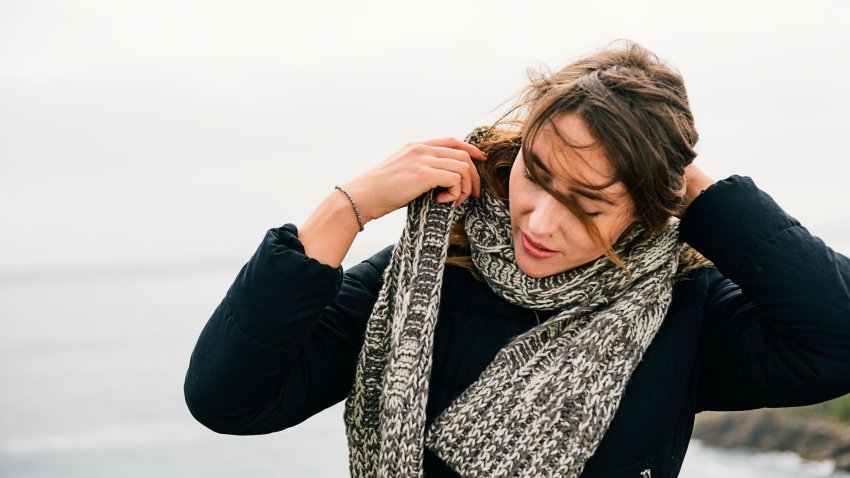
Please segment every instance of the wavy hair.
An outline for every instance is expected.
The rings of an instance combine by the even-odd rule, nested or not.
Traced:
[[[683,79],[678,71],[635,42],[623,40],[621,45],[614,43],[599,51],[572,62],[555,72],[528,69],[529,84],[521,91],[518,101],[491,126],[476,129],[466,138],[489,155],[487,161],[475,162],[479,175],[494,196],[509,205],[508,183],[512,165],[520,149],[530,175],[536,183],[570,209],[582,223],[595,243],[605,251],[605,256],[622,268],[627,268],[592,221],[571,196],[565,195],[552,186],[553,174],[529,149],[543,130],[552,130],[564,145],[578,149],[601,147],[616,172],[610,184],[601,185],[581,184],[588,189],[601,189],[620,180],[635,204],[635,224],[643,224],[651,235],[661,231],[671,216],[681,214],[686,206],[681,192],[684,186],[684,170],[698,154],[693,149],[698,139]],[[565,114],[577,114],[587,127],[596,141],[589,145],[572,144],[555,127],[554,120]],[[447,258],[447,263],[465,267],[481,280],[470,258],[468,238],[460,221],[453,226],[449,241],[461,251]],[[690,271],[713,264],[686,244],[681,254],[677,279],[683,278]]]

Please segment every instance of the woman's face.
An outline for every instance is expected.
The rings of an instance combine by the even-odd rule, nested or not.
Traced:
[[[564,205],[527,177],[521,150],[512,166],[509,183],[509,201],[516,260],[519,267],[527,276],[539,278],[566,271],[595,260],[604,254],[604,250],[595,244],[579,219]],[[554,188],[569,196],[573,195],[582,209],[588,212],[602,235],[614,243],[634,219],[633,203],[622,182],[617,182],[600,191],[582,189],[575,180],[595,185],[608,184],[614,176],[614,170],[600,147],[579,150],[565,146],[551,130],[542,130],[530,149],[554,175]],[[582,120],[575,113],[556,117],[554,123],[562,135],[573,144],[584,145],[592,143],[594,139]],[[538,244],[547,250],[535,249],[528,241]],[[599,196],[594,200],[588,196]]]

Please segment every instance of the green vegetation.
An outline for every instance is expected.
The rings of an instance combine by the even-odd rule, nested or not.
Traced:
[[[837,420],[844,423],[850,424],[850,395],[846,395],[832,400],[813,405],[802,407],[798,407],[788,410],[793,410],[795,415],[809,417],[819,417],[831,420]]]
[[[850,395],[846,395],[814,406],[818,406],[822,408],[826,415],[837,419],[846,423],[850,423]]]

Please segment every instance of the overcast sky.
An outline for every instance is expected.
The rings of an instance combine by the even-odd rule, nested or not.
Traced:
[[[847,137],[850,75],[850,3],[842,0],[722,2],[602,1],[326,2],[242,1],[1,1],[0,10],[0,276],[104,268],[185,267],[240,264],[254,251],[266,229],[290,222],[301,224],[323,197],[412,140],[449,135],[463,137],[471,128],[493,120],[526,81],[526,68],[546,65],[554,69],[619,37],[638,41],[677,67],[685,78],[700,134],[698,163],[714,178],[746,174],[814,232],[846,255],[850,238]],[[397,239],[405,217],[397,212],[367,226],[343,265],[351,265]]]

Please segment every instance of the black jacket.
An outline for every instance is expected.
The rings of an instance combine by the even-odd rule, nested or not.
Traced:
[[[850,393],[850,259],[833,251],[785,212],[748,177],[734,175],[711,186],[691,203],[680,223],[680,237],[715,263],[676,283],[666,319],[628,383],[618,409],[594,456],[587,462],[582,477],[677,477],[690,439],[695,414],[703,410],[736,410],[811,404]],[[189,364],[184,389],[186,402],[195,419],[216,432],[237,435],[263,434],[289,428],[345,398],[351,386],[364,331],[392,250],[392,245],[343,272],[306,256],[293,223],[268,231],[258,249],[242,269],[199,336]],[[434,342],[433,363],[426,414],[429,422],[475,379],[509,339],[537,324],[532,311],[506,302],[460,267],[446,266]],[[426,449],[425,476],[457,476]]]

